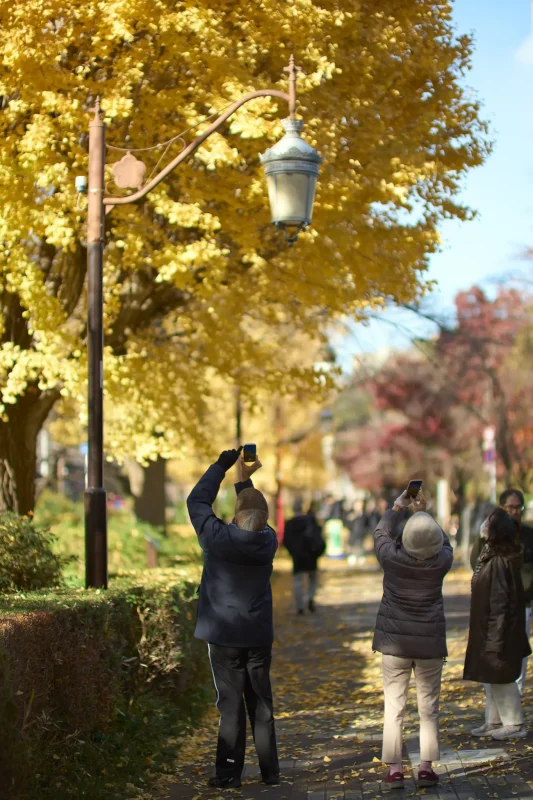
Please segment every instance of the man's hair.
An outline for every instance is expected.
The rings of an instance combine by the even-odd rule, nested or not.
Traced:
[[[508,488],[500,495],[499,502],[500,506],[504,506],[510,497],[514,495],[518,497],[521,505],[523,506],[525,501],[523,493],[520,490],[512,488]]]
[[[254,509],[245,509],[247,510],[238,511],[236,514],[235,520],[238,527],[244,530],[253,531],[262,531],[266,526],[268,518],[268,514],[262,510]]]

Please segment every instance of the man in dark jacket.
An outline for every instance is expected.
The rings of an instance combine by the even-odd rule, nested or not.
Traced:
[[[410,677],[414,673],[417,690],[420,725],[420,766],[418,776],[419,786],[431,786],[439,782],[431,763],[439,759],[438,719],[440,690],[443,661],[447,654],[445,622],[442,591],[443,581],[453,562],[453,552],[448,538],[431,515],[425,513],[425,502],[421,494],[414,503],[404,492],[396,501],[392,510],[386,511],[374,534],[376,555],[384,571],[383,595],[376,622],[372,648],[382,653],[382,661],[385,710],[382,760],[390,766],[384,782],[392,787],[403,787],[402,756],[402,729]],[[401,538],[396,537],[395,530],[410,504],[415,512],[407,522]]]
[[[268,524],[268,505],[263,495],[252,486],[251,475],[262,466],[259,460],[249,466],[242,460],[241,449],[223,452],[200,480],[187,499],[188,512],[203,551],[204,565],[200,587],[197,622],[194,636],[207,642],[217,697],[217,707],[221,715],[216,758],[216,775],[209,780],[210,785],[219,788],[237,788],[241,786],[241,776],[244,765],[246,737],[246,707],[250,721],[263,781],[270,785],[280,783],[270,678],[271,651],[273,640],[272,596],[270,582],[273,560],[277,547],[276,533]],[[212,508],[226,471],[236,464],[238,473],[235,520],[228,525],[218,518]]]
[[[313,513],[304,514],[301,500],[297,499],[293,506],[294,516],[285,522],[284,531],[284,544],[292,558],[293,564],[293,586],[294,596],[297,613],[303,616],[305,604],[305,593],[304,580],[307,580],[307,607],[311,613],[317,609],[314,600],[317,588],[317,568],[318,560],[327,548],[322,537],[321,529]]]
[[[522,521],[525,502],[522,492],[513,488],[508,488],[500,495],[499,505],[513,520],[516,526],[523,557],[521,572],[521,576],[524,589],[524,597],[526,605],[526,633],[529,638],[531,628],[533,595],[533,529]],[[486,534],[486,526],[482,524],[479,537],[477,536],[471,549],[470,562],[474,571],[479,558],[487,541]],[[524,692],[528,660],[526,656],[523,661],[521,673],[517,681],[521,695]]]

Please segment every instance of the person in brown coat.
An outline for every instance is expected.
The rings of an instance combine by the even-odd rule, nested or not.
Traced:
[[[533,528],[523,522],[523,516],[525,501],[524,496],[521,491],[513,488],[508,488],[500,495],[499,502],[500,507],[513,519],[516,527],[516,534],[521,546],[523,557],[523,564],[521,570],[521,574],[526,604],[526,633],[528,637],[531,628],[533,593]],[[470,561],[473,571],[478,559],[486,543],[485,523],[481,527],[480,534],[475,540],[471,550]],[[522,666],[521,674],[517,682],[521,694],[523,694],[525,687],[528,659],[524,658]]]
[[[520,674],[523,660],[531,651],[525,629],[525,605],[524,592],[520,572],[522,561],[521,549],[516,537],[516,527],[510,516],[502,509],[498,508],[489,517],[487,527],[487,543],[477,562],[472,580],[472,589],[469,636],[464,667],[464,679],[484,683],[486,695],[485,724],[471,731],[474,736],[490,735],[497,740],[521,738],[527,735],[519,690],[516,681]]]

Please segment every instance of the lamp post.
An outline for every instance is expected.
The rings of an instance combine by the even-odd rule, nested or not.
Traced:
[[[238,385],[235,392],[235,424],[236,448],[238,449],[242,442],[242,404],[240,388]]]
[[[293,244],[299,232],[310,224],[318,169],[321,159],[317,152],[300,137],[301,122],[296,120],[296,68],[292,55],[288,67],[290,91],[260,90],[246,94],[230,106],[199,136],[153,178],[143,185],[145,165],[129,152],[111,168],[117,187],[136,189],[133,193],[120,197],[104,197],[105,128],[98,99],[89,128],[88,229],[87,237],[88,267],[88,466],[85,506],[86,587],[107,588],[107,523],[106,494],[103,484],[103,374],[103,259],[105,215],[115,206],[133,203],[143,198],[184,161],[188,158],[244,104],[258,97],[272,97],[287,101],[289,108],[289,118],[283,121],[286,133],[280,142],[266,152],[263,158],[269,191],[272,219],[277,229],[282,230],[289,244]]]

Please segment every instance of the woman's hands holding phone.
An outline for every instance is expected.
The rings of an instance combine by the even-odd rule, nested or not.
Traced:
[[[420,511],[424,511],[426,508],[426,501],[421,491],[417,496],[412,502],[411,507],[414,512]]]
[[[413,511],[423,511],[426,507],[426,501],[421,491],[419,492],[416,498],[408,497],[406,489],[396,500],[392,509],[396,511],[412,507]]]
[[[412,502],[412,498],[407,496],[407,490],[405,490],[395,501],[393,506],[393,510],[397,511],[398,510],[406,509],[410,506]]]

